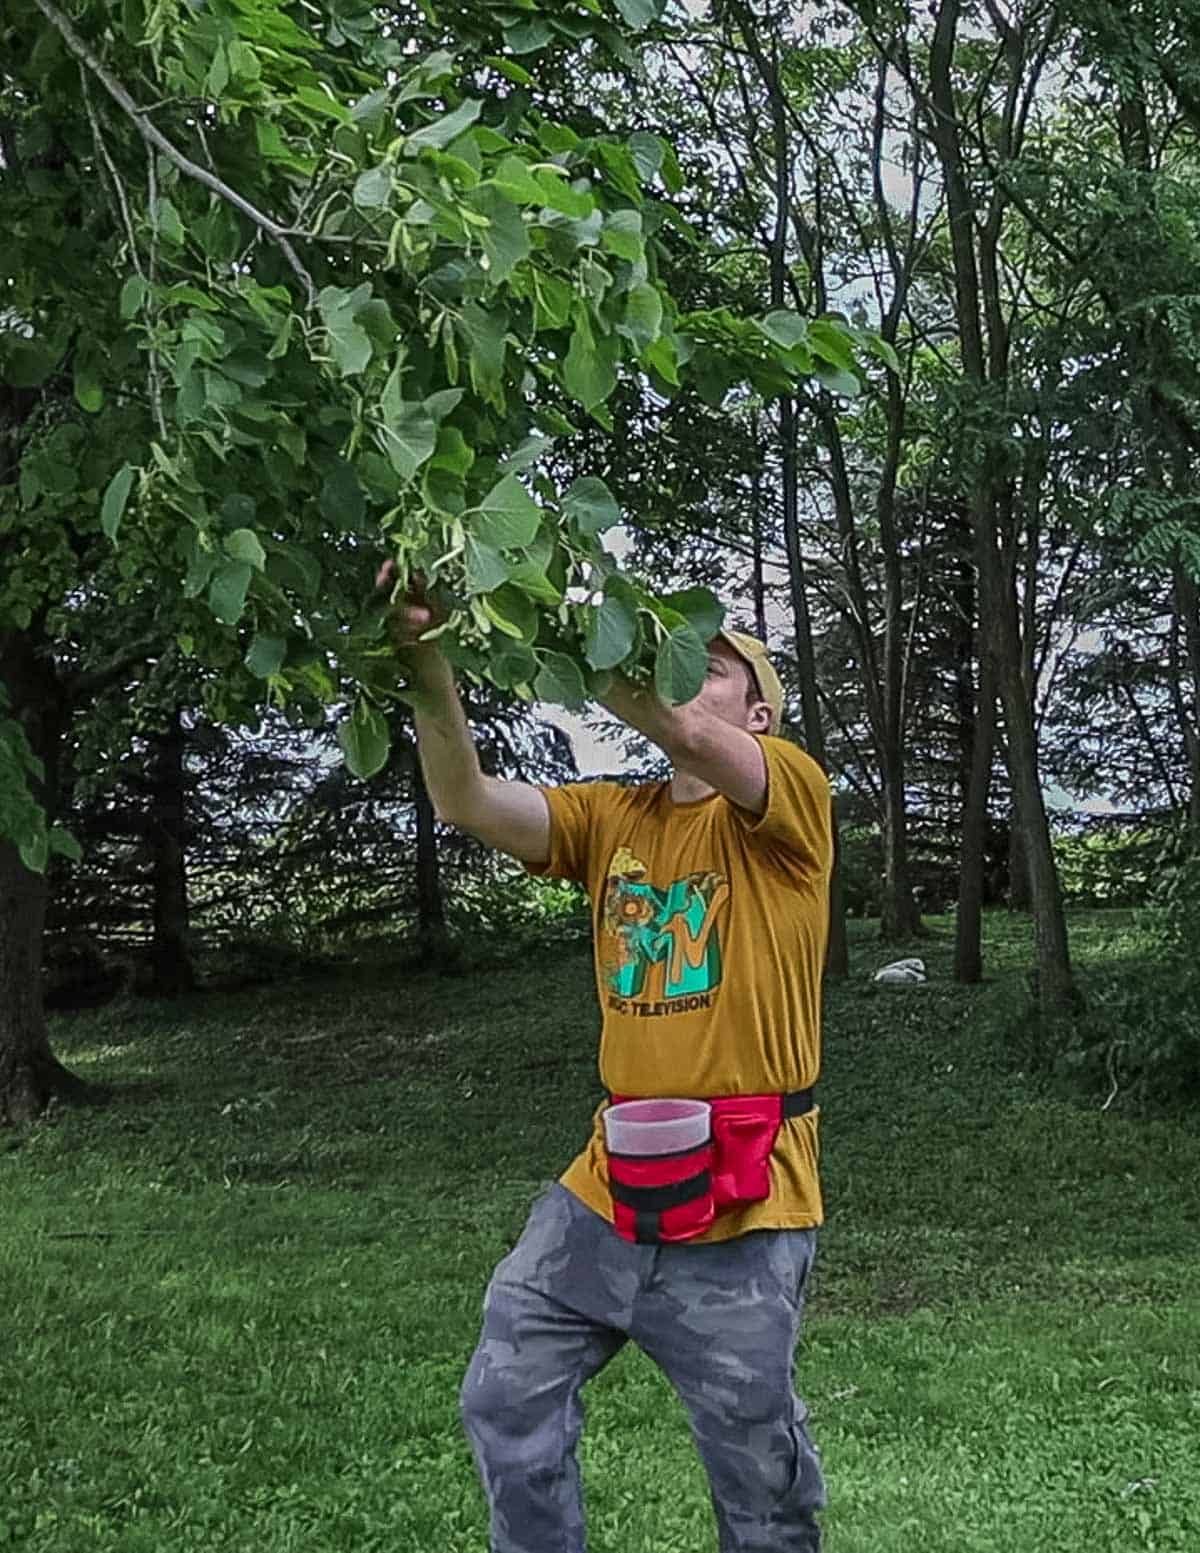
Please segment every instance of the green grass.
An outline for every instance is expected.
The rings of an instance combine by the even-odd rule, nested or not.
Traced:
[[[138,1003],[58,1022],[57,1048],[81,1074],[119,1086],[117,1104],[56,1115],[1,1156],[0,1541],[37,1553],[327,1553],[484,1553],[485,1511],[455,1410],[489,1269],[515,1238],[531,1198],[581,1143],[595,1099],[595,1013],[587,957],[571,953],[451,981],[370,964],[338,976],[167,1005]],[[949,929],[918,946],[935,974],[921,989],[876,989],[867,974],[887,956],[861,929],[853,982],[829,997],[823,1131],[829,1213],[798,1370],[830,1476],[829,1553],[1192,1550],[1200,1546],[1200,1305],[1195,1247],[1200,1226],[1200,1145],[1193,1119],[1129,1115],[1043,1091],[980,1010],[1020,996],[1027,924],[988,919],[993,985],[971,992],[948,984]],[[706,1553],[716,1545],[711,1512],[681,1411],[652,1365],[628,1350],[589,1389],[583,1458],[593,1553]],[[1126,913],[1077,917],[1073,944],[1081,960],[1138,956],[1136,921]]]

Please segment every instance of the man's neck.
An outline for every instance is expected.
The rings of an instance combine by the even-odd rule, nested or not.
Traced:
[[[672,776],[669,789],[670,797],[673,803],[683,804],[701,801],[715,794],[716,789],[689,773],[676,770]]]

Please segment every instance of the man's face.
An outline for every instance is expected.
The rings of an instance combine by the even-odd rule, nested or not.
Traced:
[[[770,708],[761,698],[748,664],[722,638],[715,638],[710,645],[708,670],[703,688],[696,699],[700,706],[727,723],[754,733],[767,733],[770,723]]]

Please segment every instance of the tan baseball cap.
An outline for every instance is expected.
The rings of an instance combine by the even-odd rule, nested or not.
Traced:
[[[781,727],[784,695],[781,681],[769,658],[767,648],[761,640],[749,634],[722,629],[718,634],[749,667],[762,700],[769,706],[771,714],[769,733],[777,736]]]

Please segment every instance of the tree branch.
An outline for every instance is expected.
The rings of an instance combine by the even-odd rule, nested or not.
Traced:
[[[69,49],[94,76],[132,121],[142,138],[187,176],[203,185],[250,219],[258,228],[276,242],[288,263],[303,284],[308,303],[312,305],[316,294],[315,284],[289,240],[285,229],[213,174],[187,157],[168,140],[147,117],[145,112],[105,67],[75,30],[68,18],[49,0],[33,0],[37,7],[63,39]]]
[[[64,682],[64,694],[67,701],[74,704],[98,696],[118,682],[132,669],[143,663],[161,647],[161,636],[146,635],[135,642],[117,656],[93,669],[78,672]]]

